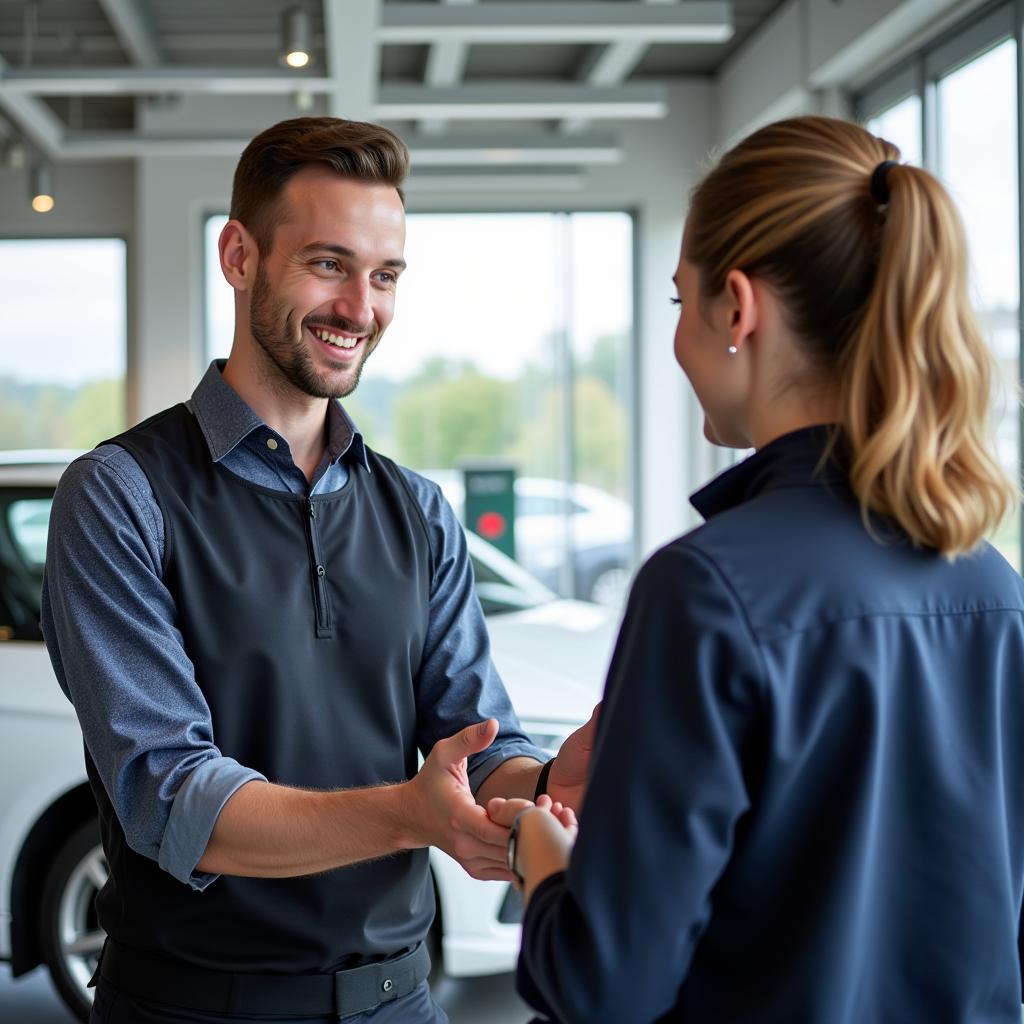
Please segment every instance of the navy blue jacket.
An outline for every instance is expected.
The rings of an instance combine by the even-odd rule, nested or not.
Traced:
[[[989,545],[953,563],[909,544],[889,524],[882,544],[866,530],[839,464],[820,465],[828,430],[812,428],[784,436],[719,477],[693,498],[708,522],[658,551],[641,570],[631,595],[612,663],[580,834],[568,869],[538,886],[526,916],[517,984],[529,1003],[558,1021],[631,1024],[659,1019],[713,1024],[1020,1024],[1020,937],[1024,858],[1024,587],[1018,574]]]

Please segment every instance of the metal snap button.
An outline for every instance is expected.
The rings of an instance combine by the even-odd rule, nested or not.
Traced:
[[[278,443],[275,438],[271,437],[266,440],[267,447],[272,450],[276,450],[278,447]]]
[[[393,982],[390,978],[383,980],[382,987],[383,991],[387,993],[391,991],[393,987]]]

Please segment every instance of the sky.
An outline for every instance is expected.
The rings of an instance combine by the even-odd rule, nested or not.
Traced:
[[[0,240],[0,377],[13,376],[22,381],[78,385],[82,381],[124,376],[126,355],[126,245],[122,239],[49,239],[45,240]]]

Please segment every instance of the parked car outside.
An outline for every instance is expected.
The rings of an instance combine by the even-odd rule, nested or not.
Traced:
[[[56,683],[38,626],[40,589],[50,504],[55,486],[72,452],[0,453],[0,959],[9,960],[15,978],[45,963],[60,995],[79,1018],[86,1020],[92,992],[87,987],[105,937],[97,924],[93,901],[107,874],[97,826],[95,805],[86,781],[81,734],[71,706]],[[564,601],[479,537],[467,533],[478,595],[488,622],[495,661],[527,731],[539,746],[554,752],[567,735],[587,719],[600,693],[616,624],[608,610],[583,602]],[[436,968],[453,977],[511,971],[518,947],[521,904],[508,884],[473,880],[451,858],[432,848],[429,859],[439,906],[430,939]]]
[[[601,489],[582,483],[569,483],[553,478],[522,476],[515,479],[515,531],[516,561],[553,591],[567,594],[571,583],[573,597],[617,610],[623,605],[634,562],[632,508],[627,502]],[[464,482],[461,472],[451,469],[429,469],[422,473],[439,484],[461,520],[465,524]],[[565,579],[566,552],[572,550],[569,580]]]

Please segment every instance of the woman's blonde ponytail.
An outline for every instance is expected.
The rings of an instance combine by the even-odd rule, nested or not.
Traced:
[[[842,362],[841,419],[852,453],[851,482],[863,508],[896,519],[913,541],[951,556],[971,550],[1002,521],[1015,502],[1015,492],[994,458],[989,443],[989,404],[995,373],[994,361],[978,327],[968,299],[966,246],[960,219],[948,194],[929,173],[911,166],[897,166],[886,175],[890,199],[883,213],[877,274],[863,316]]]
[[[694,191],[687,226],[687,259],[698,267],[704,295],[718,295],[731,268],[762,277],[776,289],[811,363],[839,395],[839,424],[851,461],[851,484],[867,522],[873,514],[895,519],[912,541],[952,557],[969,551],[994,530],[1016,503],[1017,491],[991,453],[989,404],[996,364],[979,330],[968,298],[966,245],[958,213],[944,188],[925,170],[898,164],[899,150],[854,124],[829,118],[805,117],[779,122],[757,131],[729,152]],[[877,195],[883,178],[888,197]]]

